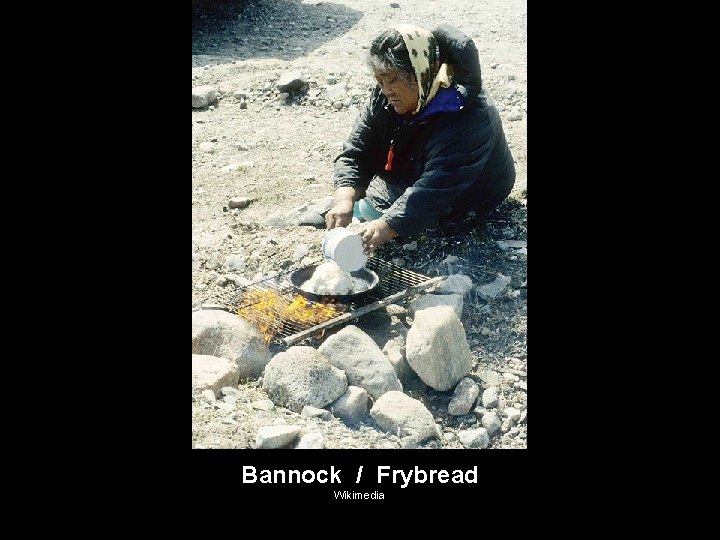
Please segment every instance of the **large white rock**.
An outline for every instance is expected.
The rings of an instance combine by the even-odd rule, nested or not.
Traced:
[[[418,400],[412,398],[399,391],[388,391],[377,400],[371,409],[370,414],[382,430],[405,439],[403,446],[408,446],[408,442],[418,444],[432,438],[440,438],[440,434],[434,421],[432,413]]]
[[[256,327],[238,316],[222,310],[201,310],[192,313],[192,352],[196,354],[211,355],[231,359],[237,364],[239,371],[239,377],[243,379],[260,377],[266,365],[271,360],[271,354],[266,343]]]
[[[309,405],[315,407],[322,408],[336,400],[345,393],[348,385],[345,374],[339,369],[330,364],[327,358],[311,347],[305,346],[295,346],[276,355],[266,366],[263,378],[263,388],[276,405],[288,408],[298,413],[302,412],[304,406]]]
[[[460,274],[453,274],[449,276],[435,288],[435,292],[443,294],[461,294],[459,295],[464,296],[472,289],[473,285],[472,279],[467,276]]]
[[[329,359],[330,363],[340,369],[344,370],[349,384],[364,388],[373,399],[377,399],[387,391],[396,390],[402,391],[402,386],[391,363],[370,336],[365,333],[354,325],[349,325],[330,337],[318,348],[319,352]]]
[[[204,86],[192,87],[192,108],[204,108],[216,101],[217,97],[217,89],[210,85],[202,85]]]
[[[258,449],[264,449],[285,448],[293,445],[300,436],[301,430],[301,426],[291,425],[274,425],[260,428],[256,436],[255,447]]]
[[[463,326],[452,308],[445,306],[437,306],[418,311],[407,336],[406,349],[406,359],[410,366],[424,383],[437,390],[444,391],[451,389],[464,377],[469,373],[472,367],[472,358]]]
[[[224,386],[237,387],[239,380],[239,371],[236,363],[230,360],[209,355],[202,355],[192,354],[192,387],[193,393],[211,390],[217,395]]]
[[[412,318],[414,317],[417,311],[431,307],[440,306],[447,306],[452,307],[459,319],[462,315],[463,305],[463,298],[462,294],[424,294],[411,302],[409,305],[409,312]]]

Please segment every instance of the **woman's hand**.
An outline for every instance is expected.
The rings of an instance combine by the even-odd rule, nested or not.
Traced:
[[[336,227],[345,227],[351,223],[353,215],[353,201],[342,200],[344,201],[336,201],[332,209],[328,211],[325,217],[326,225],[326,229],[332,229]]]
[[[377,248],[392,238],[398,236],[398,233],[394,230],[382,219],[378,219],[369,222],[365,225],[364,229],[360,234],[362,237],[366,255],[372,253]]]

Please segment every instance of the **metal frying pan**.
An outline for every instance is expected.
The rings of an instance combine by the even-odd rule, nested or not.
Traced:
[[[319,294],[303,290],[300,287],[304,282],[311,278],[318,265],[312,265],[294,271],[290,274],[289,279],[296,292],[309,299],[321,302],[339,302],[343,303],[355,301],[363,297],[372,291],[379,284],[379,277],[374,271],[364,268],[350,273],[353,279],[360,282],[363,286],[367,286],[367,289],[356,293],[341,295],[335,295]]]

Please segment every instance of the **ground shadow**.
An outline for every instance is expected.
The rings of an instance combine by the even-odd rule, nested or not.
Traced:
[[[346,32],[362,17],[362,12],[332,2],[302,3],[298,0],[224,0],[213,2],[206,0],[197,0],[193,3],[192,54],[215,57],[221,59],[244,60],[256,58],[273,58],[289,60],[305,55],[327,42]]]

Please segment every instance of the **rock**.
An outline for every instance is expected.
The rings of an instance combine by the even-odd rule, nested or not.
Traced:
[[[488,412],[481,416],[481,423],[483,427],[487,430],[488,434],[491,436],[500,429],[501,425],[501,420],[495,412]]]
[[[448,406],[448,414],[455,416],[461,416],[469,413],[476,400],[480,390],[479,386],[471,379],[466,377],[461,380],[456,387],[452,398]]]
[[[273,410],[275,407],[273,402],[269,399],[265,399],[251,403],[251,407],[258,410],[269,411]]]
[[[215,402],[216,401],[216,397],[214,392],[210,389],[206,389],[201,392],[201,399],[206,402],[211,404]]]
[[[507,251],[510,249],[524,248],[527,246],[527,242],[518,240],[500,240],[495,242],[502,251]]]
[[[277,101],[284,102],[290,97],[290,94],[286,92],[283,92],[279,94],[276,96]]]
[[[389,4],[391,8],[400,8],[400,4],[398,3],[394,3],[394,2]]]
[[[304,434],[300,439],[295,448],[298,449],[324,449],[324,438],[321,432],[313,432]]]
[[[362,388],[349,385],[344,395],[328,406],[334,416],[338,417],[346,423],[352,425],[362,420],[367,416],[368,410],[368,393]]]
[[[402,246],[403,249],[409,251],[413,251],[417,250],[418,245],[417,241],[414,241],[409,243]]]
[[[223,270],[227,272],[242,272],[245,268],[245,257],[239,254],[235,254],[227,257],[223,265]]]
[[[300,435],[301,430],[300,426],[275,425],[271,426],[260,427],[256,436],[255,445],[256,449],[269,449],[289,447],[293,445]]]
[[[433,416],[421,402],[406,395],[400,391],[389,391],[379,398],[372,407],[370,413],[381,429],[399,437],[403,440],[407,439],[412,443],[419,444],[429,439],[442,437],[434,421]]]
[[[508,121],[517,121],[522,120],[523,116],[522,112],[520,110],[516,109],[509,114],[506,117]]]
[[[497,278],[491,283],[476,287],[476,291],[482,299],[487,301],[494,298],[510,284],[511,278],[502,274],[498,274]]]
[[[202,85],[204,86],[192,87],[192,108],[204,108],[215,102],[217,98],[217,92],[216,88],[210,85]]]
[[[449,276],[435,288],[435,292],[439,294],[459,294],[465,296],[471,289],[472,291],[473,284],[472,280],[467,276],[460,274],[453,274]]]
[[[301,412],[301,416],[309,418],[318,418],[322,420],[330,420],[332,416],[331,412],[325,409],[306,405],[303,408]]]
[[[462,445],[468,448],[487,448],[490,443],[488,433],[484,427],[471,430],[463,430],[458,433],[458,437]]]
[[[493,386],[485,389],[482,395],[481,400],[483,407],[488,408],[492,408],[497,407],[499,403],[498,399],[497,388]]]
[[[519,420],[521,415],[521,411],[513,407],[506,407],[503,412],[504,415],[514,423],[517,423]]]
[[[517,381],[513,383],[514,388],[520,389],[524,391],[527,391],[527,382],[525,381]]]
[[[292,256],[293,260],[298,261],[304,258],[309,252],[309,248],[307,244],[302,243],[297,245],[294,250]]]
[[[292,223],[296,225],[311,225],[316,227],[325,228],[326,224],[324,218],[319,214],[315,212],[308,211],[299,215]],[[290,222],[289,221],[286,216],[286,222]]]
[[[240,209],[248,207],[255,199],[247,197],[234,197],[229,200],[228,205],[230,209],[240,208]]]
[[[215,144],[211,142],[205,141],[206,142],[201,142],[198,147],[198,148],[201,152],[208,153],[212,153],[214,148]]]
[[[463,305],[463,296],[460,294],[423,294],[411,302],[408,307],[410,316],[414,318],[417,311],[437,306],[447,306],[451,307],[459,319],[462,315]]]
[[[418,311],[407,336],[406,347],[406,359],[413,370],[424,383],[439,391],[445,391],[452,388],[469,373],[472,367],[472,358],[463,326],[452,308],[445,306],[437,306]]]
[[[334,102],[340,102],[347,94],[347,86],[345,82],[341,82],[327,87],[325,91],[325,96],[329,101]]]
[[[258,330],[254,325],[236,315],[220,310],[201,310],[192,313],[192,354],[219,356],[234,361],[239,369],[238,376],[242,379],[250,379],[259,377],[271,357],[268,347]]]
[[[305,346],[294,346],[274,356],[266,366],[263,378],[263,388],[275,404],[300,413],[305,405],[309,405],[320,408],[332,403],[345,393],[348,385],[345,374],[330,363],[327,358],[311,347]]]
[[[519,191],[523,198],[527,198],[527,179],[526,177],[516,181],[514,188],[514,190]]]
[[[192,389],[193,393],[199,393],[205,390],[211,390],[215,395],[223,386],[237,385],[239,381],[239,370],[236,363],[226,358],[222,358],[210,355],[200,354],[192,354]]]
[[[282,215],[274,214],[268,217],[263,224],[270,226],[277,227],[282,227],[287,225],[285,219]]]
[[[328,359],[331,364],[340,369],[344,370],[349,384],[363,388],[376,400],[384,393],[393,390],[402,391],[402,386],[392,365],[371,337],[354,325],[349,325],[330,337],[317,350]]]
[[[486,369],[478,372],[478,377],[484,382],[486,386],[498,386],[502,381],[501,375],[497,372],[492,370]]]
[[[283,92],[296,92],[302,90],[307,84],[304,79],[303,74],[299,71],[286,71],[279,78],[275,85],[278,91]]]
[[[382,350],[394,368],[397,378],[401,383],[404,388],[409,381],[417,376],[408,363],[405,357],[405,347],[398,341],[392,339],[387,341]]]

